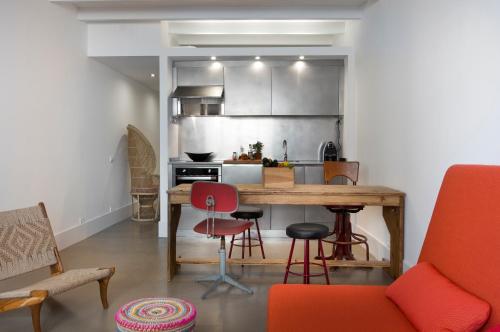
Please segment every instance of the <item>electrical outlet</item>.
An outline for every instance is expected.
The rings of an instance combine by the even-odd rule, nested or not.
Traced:
[[[111,206],[109,206],[108,209],[109,212],[112,212],[113,211]]]
[[[80,217],[79,219],[79,223],[82,224],[84,224],[85,221],[83,217]]]

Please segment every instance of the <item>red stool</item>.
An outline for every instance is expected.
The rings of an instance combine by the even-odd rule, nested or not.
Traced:
[[[259,208],[253,207],[242,207],[237,211],[232,213],[231,216],[237,220],[242,219],[249,221],[253,219],[257,230],[257,234],[258,238],[252,238],[250,233],[250,229],[248,229],[248,246],[246,246],[246,239],[245,232],[242,233],[242,237],[235,239],[234,235],[232,236],[230,249],[229,254],[229,259],[232,256],[233,246],[242,247],[242,253],[241,257],[244,258],[245,254],[245,248],[248,247],[250,258],[252,255],[252,247],[259,246],[261,250],[262,258],[265,259],[265,255],[258,220],[260,218],[263,216],[263,210]],[[242,244],[235,244],[236,241],[242,241]],[[252,244],[252,240],[259,242],[256,244]]]
[[[196,182],[192,184],[191,193],[191,203],[194,208],[207,211],[207,218],[199,223],[194,227],[194,231],[198,233],[205,234],[210,238],[220,238],[219,261],[220,272],[216,275],[206,277],[198,280],[199,282],[210,281],[214,282],[210,288],[203,294],[202,299],[206,298],[208,294],[215,290],[220,283],[227,283],[248,293],[253,294],[252,290],[235,280],[226,273],[226,261],[225,236],[239,234],[248,230],[252,226],[253,222],[215,218],[215,213],[230,213],[235,212],[238,208],[239,200],[237,188],[227,184],[212,182]]]
[[[321,224],[307,223],[290,224],[286,229],[286,234],[293,239],[285,275],[284,280],[284,284],[287,284],[288,275],[291,274],[299,276],[303,276],[303,284],[310,284],[310,277],[313,277],[325,275],[326,283],[330,284],[327,268],[322,245],[322,239],[329,235],[329,228]],[[304,239],[304,261],[291,263],[296,239]],[[322,262],[322,264],[309,261],[309,240],[318,240],[318,248]],[[324,271],[323,273],[315,274],[310,274],[310,265],[322,266]],[[302,274],[300,273],[291,272],[290,269],[291,265],[295,265],[299,264],[304,266],[304,270]]]

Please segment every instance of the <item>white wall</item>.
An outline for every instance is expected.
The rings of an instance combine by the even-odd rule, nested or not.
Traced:
[[[0,210],[12,209],[35,204],[39,201],[45,201],[55,234],[63,234],[57,238],[64,247],[129,215],[130,211],[129,180],[127,159],[126,124],[132,123],[145,132],[159,152],[159,102],[157,93],[121,75],[86,56],[86,25],[76,19],[76,13],[73,9],[38,0],[4,1],[0,4],[0,35],[3,45],[0,66],[0,152]],[[79,218],[84,218],[88,223],[79,228]],[[110,156],[115,160],[109,163]],[[109,213],[110,208],[117,212]]]
[[[360,183],[384,184],[406,192],[405,266],[414,264],[417,260],[443,174],[450,165],[457,163],[500,163],[500,2],[496,0],[459,1],[453,0],[421,0],[417,1],[380,0],[367,8],[359,28],[356,47],[357,59],[358,156],[362,166]],[[387,240],[383,224],[372,208],[363,214],[358,224],[383,241]]]
[[[88,23],[87,26],[88,39],[87,44],[87,54],[90,56],[108,56],[125,55],[129,56],[152,55],[159,55],[161,47],[161,22],[153,22],[102,23],[99,22],[95,23]]]

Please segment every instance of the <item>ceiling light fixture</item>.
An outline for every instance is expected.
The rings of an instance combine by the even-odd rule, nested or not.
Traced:
[[[255,60],[260,60],[260,56],[255,56]]]
[[[151,78],[155,78],[156,77],[155,73],[151,73],[150,76]]]
[[[216,56],[211,56],[210,60],[211,59],[213,61],[215,61],[217,59]]]
[[[302,55],[300,57],[299,55],[299,60],[304,60],[305,57]]]

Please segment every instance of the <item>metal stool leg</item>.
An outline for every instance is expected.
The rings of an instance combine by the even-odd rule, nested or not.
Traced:
[[[287,264],[286,271],[284,279],[284,284],[288,283],[287,282],[288,277],[291,264],[291,262],[293,254],[295,243],[295,239],[293,239],[289,255],[288,263]]]
[[[230,242],[230,247],[229,256],[227,257],[231,258],[234,244],[235,236],[236,235],[232,235],[232,238]]]
[[[251,236],[250,227],[248,230],[248,241],[249,253],[249,257],[253,256],[252,255],[252,247]]]
[[[245,253],[245,233],[247,232],[243,231],[242,246],[242,259],[244,259]]]
[[[329,285],[330,283],[327,266],[326,265],[322,243],[322,241],[320,238],[318,241],[318,247],[320,252],[320,256],[322,261],[324,272],[327,284]]]
[[[260,246],[263,259],[265,259],[265,255],[263,246],[263,242],[261,237],[260,230],[258,222],[258,219],[255,219],[255,222],[257,230],[258,238]]]
[[[305,240],[304,247],[304,273],[303,282],[304,284],[308,284],[310,283],[309,274],[309,240]]]

